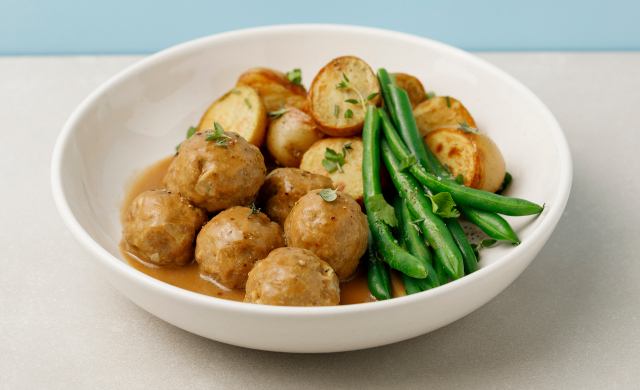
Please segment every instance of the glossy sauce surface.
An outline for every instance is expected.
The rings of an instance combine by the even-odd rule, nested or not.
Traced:
[[[205,295],[229,300],[240,301],[244,299],[245,290],[230,290],[220,286],[200,275],[198,263],[194,261],[186,266],[178,268],[170,268],[160,267],[141,261],[131,254],[125,251],[121,242],[120,248],[122,255],[132,267],[141,272],[156,279],[174,286]],[[139,174],[126,190],[121,212],[121,222],[123,222],[127,210],[133,199],[141,193],[146,191],[162,188],[161,182],[173,158],[170,156],[155,163]],[[348,281],[340,284],[341,305],[361,303],[375,301],[368,288],[367,284],[366,271],[362,266],[362,260],[361,265],[358,269],[355,276]]]

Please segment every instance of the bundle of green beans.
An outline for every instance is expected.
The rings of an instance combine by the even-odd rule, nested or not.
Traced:
[[[511,227],[499,214],[514,216],[534,215],[542,211],[543,207],[522,199],[511,198],[462,186],[447,171],[428,148],[418,130],[407,93],[395,85],[385,69],[380,69],[377,74],[386,110],[368,107],[363,132],[364,154],[363,168],[364,200],[371,229],[368,279],[371,292],[379,299],[390,298],[389,279],[381,260],[400,272],[408,295],[437,287],[447,282],[448,278],[457,279],[478,270],[477,258],[457,218],[448,214],[442,217],[435,212],[433,196],[440,193],[448,193],[461,215],[484,231],[492,239],[519,244],[519,239]],[[380,199],[382,193],[379,176],[381,156],[398,193],[393,200],[393,209],[397,217],[396,240],[387,221],[383,221],[378,215]],[[381,128],[385,137],[381,138]]]

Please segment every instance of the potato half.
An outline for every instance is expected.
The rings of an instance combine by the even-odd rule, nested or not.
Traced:
[[[281,104],[286,104],[291,105],[303,111],[307,111],[307,93],[304,87],[292,82],[281,72],[266,68],[253,68],[243,73],[238,80],[236,85],[246,85],[251,87],[258,91],[263,100],[267,111],[274,111],[279,109]]]
[[[267,135],[266,142],[267,148],[276,161],[276,164],[286,167],[299,167],[303,154],[316,142],[324,137],[324,133],[318,130],[314,122],[311,117],[302,111],[292,106],[286,105],[283,107],[288,111],[278,118],[271,121]]]
[[[363,183],[362,174],[363,146],[362,139],[357,137],[351,137],[347,138],[326,138],[319,141],[312,145],[303,156],[300,166],[300,169],[316,174],[323,175],[331,178],[335,187],[339,190],[349,195],[360,204],[363,205]],[[325,152],[327,148],[331,149],[338,153],[342,153],[342,147],[351,143],[351,148],[345,157],[345,163],[342,167],[343,172],[336,171],[329,173],[321,163],[325,158]]]
[[[198,127],[198,131],[206,131],[214,128],[214,122],[218,122],[226,131],[236,132],[253,145],[260,147],[264,140],[267,123],[267,112],[262,99],[255,89],[248,86],[237,86],[212,104],[205,113],[200,122]]]
[[[426,136],[429,132],[439,128],[451,126],[458,127],[460,122],[465,121],[471,127],[476,127],[476,123],[463,105],[457,100],[451,97],[442,96],[438,96],[425,101],[414,108],[413,112],[418,128],[423,136]]]
[[[323,132],[331,136],[344,137],[352,136],[361,133],[365,116],[365,109],[359,104],[344,102],[351,99],[358,101],[365,99],[372,94],[379,93],[374,98],[367,102],[367,105],[378,105],[381,101],[379,85],[376,76],[368,65],[362,60],[356,57],[346,56],[335,59],[325,66],[316,76],[311,86],[308,96],[309,107],[312,118]],[[344,79],[343,73],[348,78],[350,83],[359,91],[360,95],[352,88],[336,88]],[[349,118],[345,117],[347,110],[351,110],[352,114]]]
[[[413,109],[421,103],[427,100],[426,92],[423,86],[419,80],[415,77],[407,74],[401,73],[395,73],[396,82],[397,86],[407,91],[411,105],[412,109]]]
[[[459,128],[447,127],[429,132],[425,138],[427,145],[434,153],[440,162],[447,165],[455,177],[462,173],[465,186],[490,192],[494,192],[500,189],[505,175],[505,161],[497,145],[485,134],[478,132],[468,133]]]

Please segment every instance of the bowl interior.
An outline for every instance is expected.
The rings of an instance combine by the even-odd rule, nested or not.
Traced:
[[[497,144],[505,157],[507,169],[515,178],[506,195],[547,204],[544,214],[536,217],[507,218],[524,243],[554,208],[563,208],[566,198],[558,197],[558,190],[569,191],[562,183],[570,171],[565,142],[557,123],[535,96],[507,75],[473,56],[439,43],[402,34],[379,30],[338,26],[285,26],[276,28],[251,29],[199,39],[154,55],[119,74],[90,96],[73,115],[62,134],[59,148],[61,191],[73,216],[92,239],[117,259],[123,261],[118,248],[122,230],[119,215],[126,188],[135,174],[156,161],[173,153],[175,145],[183,140],[188,127],[198,123],[202,114],[213,101],[233,87],[242,72],[253,67],[268,67],[283,71],[302,68],[304,86],[309,87],[315,74],[333,58],[344,55],[355,55],[365,60],[375,70],[381,66],[392,72],[404,72],[418,77],[427,90],[454,97],[465,105],[479,125]],[[483,251],[481,264],[484,268],[515,249],[505,244]]]

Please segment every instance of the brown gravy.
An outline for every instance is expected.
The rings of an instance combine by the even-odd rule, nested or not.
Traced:
[[[245,290],[230,290],[218,285],[211,281],[201,277],[198,264],[194,261],[188,265],[180,268],[171,268],[159,267],[142,261],[126,251],[121,241],[120,249],[123,256],[132,267],[141,272],[158,280],[180,288],[205,295],[229,300],[242,301],[245,294]],[[155,163],[139,174],[126,190],[121,212],[121,222],[124,223],[124,217],[131,202],[142,192],[162,188],[161,182],[173,158],[170,156]],[[344,305],[376,301],[368,289],[366,273],[362,266],[357,269],[356,276],[349,280],[340,284],[340,304]]]

